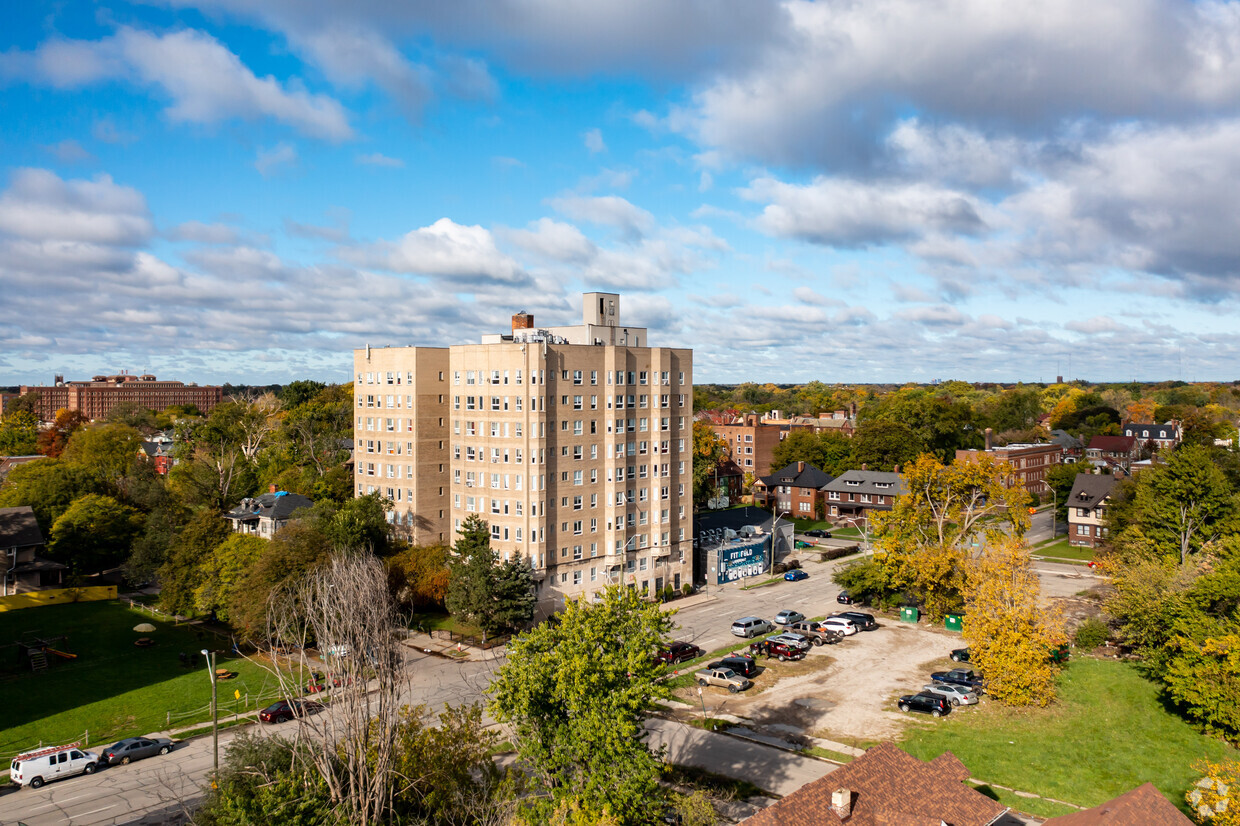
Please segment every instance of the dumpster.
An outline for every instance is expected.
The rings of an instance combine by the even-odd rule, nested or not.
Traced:
[[[902,606],[900,610],[900,620],[904,622],[910,622],[915,623],[919,621],[919,609],[915,606]]]
[[[962,631],[963,625],[963,616],[959,614],[947,614],[945,618],[945,625],[946,629],[956,631]]]

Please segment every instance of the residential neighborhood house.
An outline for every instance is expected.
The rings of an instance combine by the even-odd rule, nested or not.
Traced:
[[[1073,546],[1094,548],[1098,546],[1106,536],[1107,529],[1103,526],[1103,518],[1109,498],[1118,481],[1113,475],[1082,473],[1077,475],[1068,498],[1067,509],[1069,532],[1069,544]]]
[[[1093,808],[1051,818],[1045,821],[1043,826],[1192,826],[1192,822],[1151,783],[1147,782],[1133,790]]]
[[[244,498],[237,507],[225,514],[225,518],[232,522],[234,532],[257,535],[268,540],[283,527],[296,512],[313,506],[314,502],[304,495],[276,490],[273,484],[270,492],[253,498]]]
[[[995,447],[990,446],[992,431],[987,427],[985,432],[986,450],[957,450],[955,456],[956,462],[976,462],[982,456],[988,456],[1011,465],[1012,473],[1004,477],[1005,487],[1012,488],[1021,486],[1033,493],[1040,494],[1048,492],[1050,488],[1044,480],[1047,470],[1061,463],[1063,455],[1061,447],[1056,444],[1025,444],[1021,443]]]
[[[1105,436],[1099,435],[1091,438],[1086,448],[1086,459],[1096,467],[1119,468],[1127,472],[1132,463],[1138,459],[1139,445],[1136,438],[1132,436]]]
[[[4,596],[62,586],[65,565],[39,556],[38,552],[43,549],[46,543],[33,511],[29,506],[0,508],[0,551],[3,561],[2,578],[0,582],[0,596]]]
[[[832,481],[833,477],[813,465],[798,461],[790,464],[776,473],[755,480],[753,490],[755,504],[779,514],[787,513],[796,518],[817,518],[824,513],[821,488]]]
[[[1123,435],[1132,437],[1137,440],[1138,449],[1147,449],[1153,452],[1174,448],[1182,439],[1182,428],[1179,422],[1173,420],[1163,424],[1137,423],[1130,422],[1123,425]]]
[[[853,761],[806,785],[744,821],[744,826],[838,826],[845,823],[854,826],[988,826],[999,821],[1008,811],[1006,807],[965,784],[971,773],[958,758],[948,750],[927,763],[913,757],[886,741],[871,748]]]
[[[908,492],[897,467],[894,472],[859,470],[850,470],[823,486],[828,519],[837,524],[854,526],[867,521],[870,513],[876,510],[891,510],[895,497]]]

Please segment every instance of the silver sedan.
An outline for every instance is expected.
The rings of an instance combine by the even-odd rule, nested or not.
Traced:
[[[955,706],[976,704],[979,702],[978,695],[967,687],[944,683],[937,682],[923,686],[923,691],[941,696],[949,700]]]

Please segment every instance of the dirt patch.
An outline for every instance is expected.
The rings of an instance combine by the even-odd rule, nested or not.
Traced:
[[[812,650],[806,660],[796,663],[773,663],[754,681],[763,688],[762,692],[728,696],[725,713],[748,719],[756,730],[775,727],[777,732],[813,735],[849,741],[888,739],[898,734],[911,719],[897,710],[892,698],[917,691],[929,681],[930,671],[956,666],[948,658],[949,651],[962,645],[959,635],[933,628],[903,624],[885,617],[877,630],[853,635],[837,645]]]

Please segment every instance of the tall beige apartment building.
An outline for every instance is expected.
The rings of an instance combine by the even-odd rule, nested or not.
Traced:
[[[564,597],[586,595],[611,583],[624,583],[651,593],[668,585],[678,588],[692,579],[692,350],[649,346],[646,329],[620,325],[620,295],[585,293],[581,326],[536,328],[531,314],[514,314],[510,333],[483,336],[481,343],[447,347],[368,347],[354,351],[356,413],[356,492],[361,496],[378,490],[392,502],[392,521],[408,527],[415,543],[452,542],[462,521],[475,513],[489,523],[493,547],[502,559],[528,556],[535,572],[541,611],[562,607]]]

